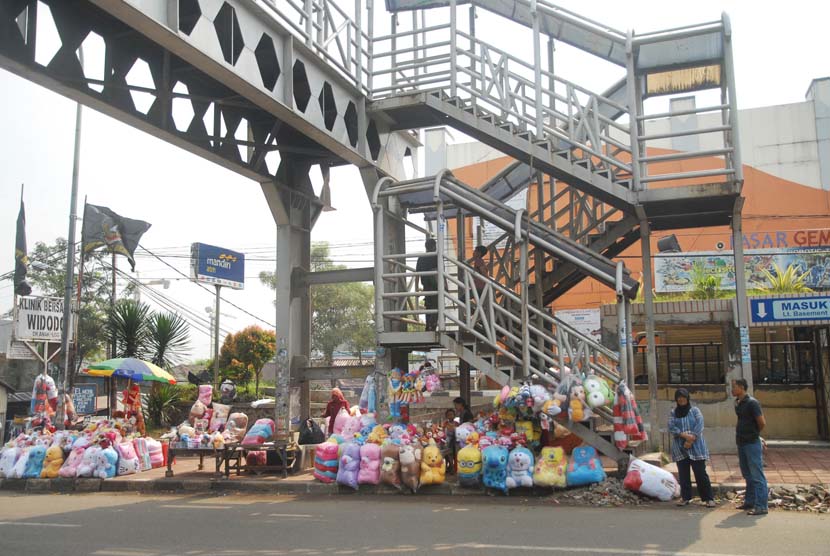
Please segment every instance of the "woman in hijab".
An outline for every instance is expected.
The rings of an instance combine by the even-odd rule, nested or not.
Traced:
[[[668,430],[672,437],[671,448],[672,460],[676,462],[681,490],[681,499],[677,505],[684,506],[690,503],[692,496],[690,470],[694,472],[695,479],[702,502],[708,507],[715,507],[714,499],[710,479],[706,470],[706,461],[710,458],[703,436],[704,420],[700,410],[690,404],[690,396],[688,390],[681,388],[675,392],[676,407],[671,412],[668,424]]]
[[[323,417],[329,417],[328,432],[330,436],[333,432],[336,417],[342,407],[348,411],[350,408],[349,402],[345,398],[341,390],[335,387],[331,392],[331,398],[326,407]]]

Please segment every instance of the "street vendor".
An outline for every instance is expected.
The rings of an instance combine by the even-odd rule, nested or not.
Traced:
[[[468,405],[467,401],[462,397],[456,397],[453,401],[455,411],[459,418],[459,423],[472,423],[474,420],[474,416]]]
[[[336,416],[342,408],[348,411],[350,408],[349,402],[345,398],[342,392],[339,388],[336,387],[331,389],[331,397],[326,407],[323,417],[329,417],[328,432],[329,436],[333,434]]]

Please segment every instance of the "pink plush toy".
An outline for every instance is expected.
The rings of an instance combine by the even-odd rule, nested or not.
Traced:
[[[163,467],[164,463],[163,452],[161,442],[152,438],[148,437],[144,439],[147,447],[151,468],[158,468]]]
[[[333,434],[337,434],[342,435],[343,430],[347,423],[351,418],[347,410],[342,407],[336,416],[333,430]]]
[[[204,404],[207,408],[211,405],[212,399],[213,385],[200,385],[198,388],[198,400]]]
[[[85,447],[77,447],[72,449],[69,455],[59,471],[59,476],[65,478],[73,478],[77,476],[77,471],[82,461],[83,456],[86,449]]]
[[[368,443],[360,447],[360,466],[358,476],[358,484],[378,484],[380,480],[380,472],[381,450],[380,446],[376,444]]]
[[[314,472],[313,474],[315,478],[325,483],[333,483],[336,478],[338,467],[338,455],[339,445],[335,442],[324,442],[316,447],[315,451]]]
[[[361,416],[353,416],[346,420],[341,433],[340,433],[346,442],[354,441],[355,436],[362,428],[362,421]]]
[[[139,460],[134,446],[132,442],[127,441],[116,445],[116,449],[119,456],[117,474],[122,475],[137,473],[140,469]]]

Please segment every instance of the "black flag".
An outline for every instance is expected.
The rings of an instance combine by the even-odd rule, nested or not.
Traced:
[[[17,221],[15,252],[14,289],[15,295],[27,296],[31,294],[32,290],[31,286],[25,281],[28,271],[28,262],[25,226],[25,210],[23,201],[21,197],[19,214]]]
[[[112,252],[120,254],[127,257],[134,272],[135,268],[134,253],[143,234],[151,227],[149,223],[120,216],[107,207],[85,204],[82,232],[82,242],[84,255],[105,246]]]

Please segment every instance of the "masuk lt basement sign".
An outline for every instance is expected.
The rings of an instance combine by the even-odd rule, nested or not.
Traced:
[[[759,297],[750,297],[750,306],[751,320],[754,325],[792,324],[826,324],[830,322],[830,295],[783,295],[779,296]]]

